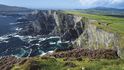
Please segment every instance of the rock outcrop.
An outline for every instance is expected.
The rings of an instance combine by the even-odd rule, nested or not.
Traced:
[[[99,23],[97,21],[93,20],[88,20],[88,24],[87,22],[86,27],[84,31],[80,36],[75,42],[76,45],[84,48],[94,49],[98,49],[102,48],[107,49],[113,49],[118,50],[119,48],[117,35],[115,33],[109,32],[106,31],[96,26],[94,23]]]
[[[60,12],[54,11],[40,11],[33,13],[29,15],[26,17],[24,18],[26,19],[30,21],[30,22],[27,23],[27,25],[24,21],[25,25],[21,31],[20,30],[19,34],[24,35],[58,35],[62,37],[62,39],[69,40],[75,40],[83,31],[84,25],[86,24],[82,21],[82,17],[69,14],[64,14]]]
[[[56,52],[49,56],[53,56],[57,58],[66,58],[64,57],[69,58],[87,58],[85,57],[92,59],[115,59],[119,58],[119,57],[116,50],[110,49],[100,49],[94,50],[79,48],[74,49],[69,51],[61,52]]]
[[[65,14],[59,11],[35,11],[33,13],[23,17],[22,18],[17,20],[19,27],[21,28],[17,34],[5,36],[1,37],[0,44],[1,48],[0,52],[0,56],[3,58],[0,58],[0,70],[10,70],[14,65],[15,64],[19,63],[19,65],[23,65],[27,63],[30,65],[26,68],[30,67],[30,70],[39,70],[40,68],[45,66],[46,68],[46,64],[41,64],[42,62],[40,58],[41,63],[35,62],[37,61],[32,61],[30,58],[26,59],[20,58],[22,59],[18,59],[16,58],[11,56],[11,55],[21,57],[31,57],[39,55],[43,56],[51,56],[57,58],[68,58],[64,60],[74,60],[72,59],[67,59],[70,58],[75,58],[79,61],[81,61],[84,56],[84,58],[97,59],[116,59],[120,58],[119,54],[119,50],[118,39],[116,35],[116,34],[109,32],[97,27],[94,23],[98,23],[99,24],[98,22],[93,20],[87,19],[86,18],[70,14]],[[76,67],[76,65],[72,63],[65,63],[64,67],[65,66],[70,67]],[[55,61],[55,65],[53,66],[56,66],[56,61],[54,60]],[[50,63],[54,61],[52,59]],[[54,52],[52,51],[55,50]],[[47,64],[47,59],[46,62]]]
[[[94,50],[103,48],[104,49],[113,49],[118,51],[118,56],[119,54],[119,52],[118,39],[115,33],[108,32],[96,26],[94,23],[96,23],[100,25],[106,26],[105,24],[101,24],[101,23],[94,20],[92,20],[82,17],[70,14],[65,14],[59,11],[37,11],[32,14],[31,14],[26,17],[25,18],[31,22],[29,22],[26,24],[25,25],[19,32],[19,34],[24,35],[53,35],[53,36],[57,35],[61,37],[62,41],[69,41],[74,44],[73,45],[73,46],[86,48]]]

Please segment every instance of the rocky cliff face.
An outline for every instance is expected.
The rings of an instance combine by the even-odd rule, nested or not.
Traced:
[[[93,59],[104,59],[102,58],[109,59],[116,59],[120,57],[118,41],[118,38],[116,34],[109,32],[97,27],[94,23],[98,23],[97,21],[88,19],[83,17],[73,15],[69,14],[64,14],[60,12],[54,11],[37,11],[25,16],[17,20],[19,28],[19,32],[13,34],[7,35],[0,37],[0,48],[1,48],[0,52],[0,56],[6,56],[11,55],[19,57],[30,57],[40,55],[42,56],[46,54],[50,54],[50,56],[57,58],[63,58],[68,57],[64,60],[68,60],[68,58],[77,58],[87,57]],[[23,64],[29,60],[30,60],[30,58],[25,60],[26,59],[18,59],[14,57],[4,57],[0,58],[0,70],[10,70],[15,63]],[[75,47],[70,47],[70,45],[72,45]],[[61,39],[64,40],[66,41],[61,41]],[[77,48],[77,47],[81,47],[82,48]],[[52,51],[56,49],[56,51]],[[68,42],[70,41],[71,43]],[[62,51],[64,52],[59,52]]]
[[[79,16],[69,15],[54,11],[39,11],[34,13],[33,13],[26,17],[26,19],[30,20],[31,21],[27,23],[19,33],[22,35],[58,35],[62,37],[63,39],[68,40],[74,40],[83,32],[84,24],[86,24],[81,21],[82,17]]]
[[[23,35],[58,35],[62,38],[61,39],[68,41],[76,41],[73,43],[77,46],[93,49],[98,49],[104,47],[102,48],[110,49],[110,48],[114,49],[118,49],[118,43],[117,36],[113,33],[108,32],[101,29],[94,25],[94,21],[95,23],[97,22],[98,24],[98,22],[94,20],[90,20],[82,17],[69,14],[64,14],[60,12],[54,11],[38,11],[36,12],[31,14],[26,17],[27,20],[29,20],[31,21],[27,23],[19,33]]]
[[[109,32],[106,31],[100,28],[93,24],[95,23],[99,23],[97,21],[93,20],[88,20],[86,25],[86,29],[84,31],[80,36],[75,42],[76,45],[82,47],[92,49],[98,49],[102,48],[107,49],[113,49],[118,50],[118,54],[119,52],[118,38],[116,34]]]

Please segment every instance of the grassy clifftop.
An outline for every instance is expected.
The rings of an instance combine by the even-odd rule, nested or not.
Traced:
[[[121,52],[121,53],[124,58],[123,54],[124,56],[124,51],[123,53],[124,47],[124,42],[123,44],[124,40],[124,18],[114,17],[110,16],[106,16],[98,15],[88,14],[82,13],[78,11],[65,11],[66,14],[73,14],[78,15],[89,18],[90,19],[96,20],[99,22],[94,24],[96,25],[96,26],[106,31],[111,32],[117,34],[117,35],[119,39],[118,40]]]
[[[120,18],[107,16],[98,15],[88,14],[81,13],[77,11],[65,11],[65,13],[73,14],[78,15],[89,18],[89,19],[93,19],[98,21],[102,23],[106,23],[111,24],[107,27],[111,27],[114,32],[123,33],[124,35],[124,18]]]

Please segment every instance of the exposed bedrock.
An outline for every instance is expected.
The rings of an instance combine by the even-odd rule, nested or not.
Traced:
[[[83,33],[75,40],[74,45],[77,46],[90,49],[92,50],[101,49],[111,49],[116,50],[118,55],[119,55],[120,57],[121,53],[119,49],[119,42],[118,35],[115,33],[109,32],[104,30],[104,29],[98,27],[93,23],[98,23],[98,21],[92,20],[88,20],[87,24],[85,25],[86,27]]]
[[[68,40],[75,40],[83,31],[85,23],[82,21],[82,17],[68,14],[64,14],[60,12],[54,11],[39,11],[34,13],[33,13],[25,17],[25,19],[27,19],[31,22],[26,23],[28,22],[23,22],[25,23],[25,27],[24,25],[23,28],[19,33],[19,34],[24,35],[58,35],[62,37],[63,39]]]
[[[65,14],[59,11],[35,11],[37,12],[33,12],[33,13],[26,16],[23,18],[27,19],[24,23],[23,21],[24,26],[23,24],[22,30],[19,31],[19,34],[24,35],[56,35],[60,36],[62,40],[69,41],[73,41],[74,46],[82,47],[87,49],[102,49],[100,48],[108,49],[112,49],[117,50],[118,56],[119,54],[119,50],[118,39],[117,34],[103,30],[103,29],[98,27],[93,23],[98,23],[98,25],[100,25],[107,26],[102,24],[101,23],[94,20],[87,19],[87,18],[70,14]],[[27,21],[28,19],[28,23]]]

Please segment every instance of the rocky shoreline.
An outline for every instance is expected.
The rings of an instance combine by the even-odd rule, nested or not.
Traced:
[[[96,59],[116,59],[120,58],[118,51],[119,51],[117,39],[116,35],[113,33],[107,32],[101,29],[94,25],[94,23],[98,23],[100,25],[98,21],[94,21],[83,17],[70,14],[65,14],[59,11],[50,11],[46,10],[48,11],[36,11],[30,14],[24,16],[17,20],[17,25],[19,29],[16,34],[13,35],[15,36],[7,36],[7,39],[5,39],[1,40],[0,45],[2,45],[3,49],[7,51],[0,51],[2,54],[3,55],[11,55],[13,54],[18,55],[22,55],[19,57],[25,57],[23,58],[18,58],[11,56],[6,56],[1,58],[0,61],[0,70],[11,70],[11,69],[15,64],[19,63],[23,64],[28,60],[32,59],[34,57],[39,57],[39,55],[42,58],[46,57],[50,58],[52,57],[57,59],[58,58],[64,58],[65,62],[66,60],[70,60],[70,58],[75,58],[79,60],[82,60],[83,58]],[[47,54],[43,56],[42,57],[40,55],[45,53],[49,51],[52,51],[55,50],[53,53]],[[10,47],[9,49],[6,45],[9,45]],[[50,37],[52,36],[59,36],[57,37]],[[45,37],[47,38],[40,38],[42,37],[46,36]],[[17,45],[14,44],[17,42]],[[33,69],[35,67],[34,65]],[[27,57],[29,58],[24,58]],[[18,39],[18,43],[17,41]]]

